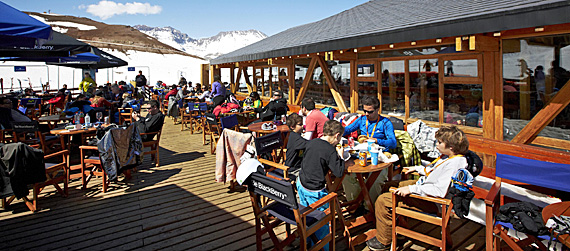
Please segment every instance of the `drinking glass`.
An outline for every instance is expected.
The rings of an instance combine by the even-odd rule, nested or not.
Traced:
[[[97,122],[100,123],[100,121],[103,117],[103,116],[102,112],[97,112],[96,114]]]

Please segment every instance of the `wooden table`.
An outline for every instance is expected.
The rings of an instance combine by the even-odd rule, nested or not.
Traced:
[[[67,136],[68,138],[72,136],[73,135],[82,135],[82,139],[83,138],[83,134],[88,133],[94,133],[98,130],[97,129],[96,127],[91,127],[91,128],[75,130],[70,131],[66,129],[59,129],[51,130],[50,133],[56,135]],[[69,138],[67,148],[69,151],[71,148],[71,141]],[[103,124],[102,126],[103,128],[109,125],[110,124]],[[62,140],[63,142],[63,138],[62,136]]]
[[[277,126],[277,128],[273,130],[265,130],[261,129],[263,124],[266,123],[271,123],[271,121],[268,121],[264,122],[259,122],[248,125],[248,130],[255,132],[259,134],[268,134],[279,131],[283,132],[287,132],[290,130],[287,125],[281,125]]]
[[[347,220],[344,218],[343,213],[338,213],[340,222],[343,226],[349,242],[350,249],[353,250],[354,246],[359,245],[375,235],[375,231],[368,231],[362,234],[353,237],[350,233],[350,230],[370,222],[375,223],[375,211],[374,204],[370,195],[370,190],[378,177],[381,171],[387,168],[392,168],[392,163],[378,163],[378,165],[372,165],[368,159],[366,167],[358,164],[358,160],[351,159],[345,162],[345,173],[343,177],[337,177],[332,183],[330,178],[327,180],[329,192],[334,192],[338,191],[345,176],[349,174],[356,174],[356,175],[361,191],[355,200],[345,202],[341,204],[337,203],[338,206],[337,211],[342,212],[351,211],[355,210],[364,202],[368,208],[368,213],[355,219]],[[342,211],[341,206],[347,208],[343,211]]]
[[[237,112],[231,112],[219,114],[222,116],[226,116],[237,115],[237,116],[242,118],[243,119],[239,120],[240,126],[244,126],[256,120],[258,118],[254,117],[252,117],[249,115],[256,113],[252,110],[243,110],[245,111]]]
[[[197,98],[187,97],[183,99],[190,102],[199,102],[199,99]]]
[[[570,201],[565,201],[563,202],[562,202],[551,204],[542,209],[542,214],[543,220],[545,223],[553,216],[559,216],[563,215],[566,216],[570,216]],[[558,241],[565,245],[566,247],[570,247],[570,235],[568,234],[557,236],[556,234],[554,235],[558,240]]]
[[[47,122],[48,125],[50,129],[54,129],[58,122],[62,121],[66,121],[73,120],[73,116],[68,118],[64,116],[65,117],[60,117],[60,115],[50,115],[48,116],[43,116],[39,118],[38,117],[38,122]]]

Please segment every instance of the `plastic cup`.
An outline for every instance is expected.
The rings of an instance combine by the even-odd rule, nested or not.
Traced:
[[[372,165],[378,165],[378,163],[379,151],[375,149],[371,149],[370,151],[371,157],[371,161]]]
[[[375,140],[369,139],[367,141],[368,147],[368,151],[372,150],[371,149],[372,144],[376,142]]]

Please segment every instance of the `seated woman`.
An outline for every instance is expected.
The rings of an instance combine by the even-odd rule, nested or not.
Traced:
[[[59,108],[63,110],[65,105],[65,100],[66,98],[65,91],[64,89],[60,89],[54,98],[50,99],[46,102],[50,109],[51,108]]]
[[[103,112],[105,116],[109,115],[106,113],[107,108],[112,109],[114,105],[105,99],[103,91],[99,90],[95,92],[94,97],[90,99],[91,103],[91,107],[93,107],[96,112]]]

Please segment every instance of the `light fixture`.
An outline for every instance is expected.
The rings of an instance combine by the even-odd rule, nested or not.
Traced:
[[[417,45],[416,44],[416,41],[412,41],[411,44],[413,46]]]
[[[389,47],[390,48],[394,48],[394,44],[390,44]]]
[[[535,30],[535,32],[543,32],[544,31],[544,27],[536,27]]]
[[[311,54],[307,54],[307,57],[311,56],[309,55]]]
[[[292,58],[290,55],[289,58]]]
[[[372,46],[371,49],[373,49],[373,50],[377,48],[374,46]]]
[[[468,40],[469,38],[469,36],[464,36],[463,35],[462,40]]]
[[[283,60],[285,57],[282,57]]]
[[[501,36],[501,32],[494,32],[493,35],[494,37],[498,37]]]
[[[352,50],[356,53],[357,53],[357,49]]]
[[[340,50],[340,54],[343,54],[343,50]]]
[[[316,54],[319,55],[319,53]]]
[[[441,38],[437,38],[436,41],[436,43],[441,43],[442,41],[442,39]]]

